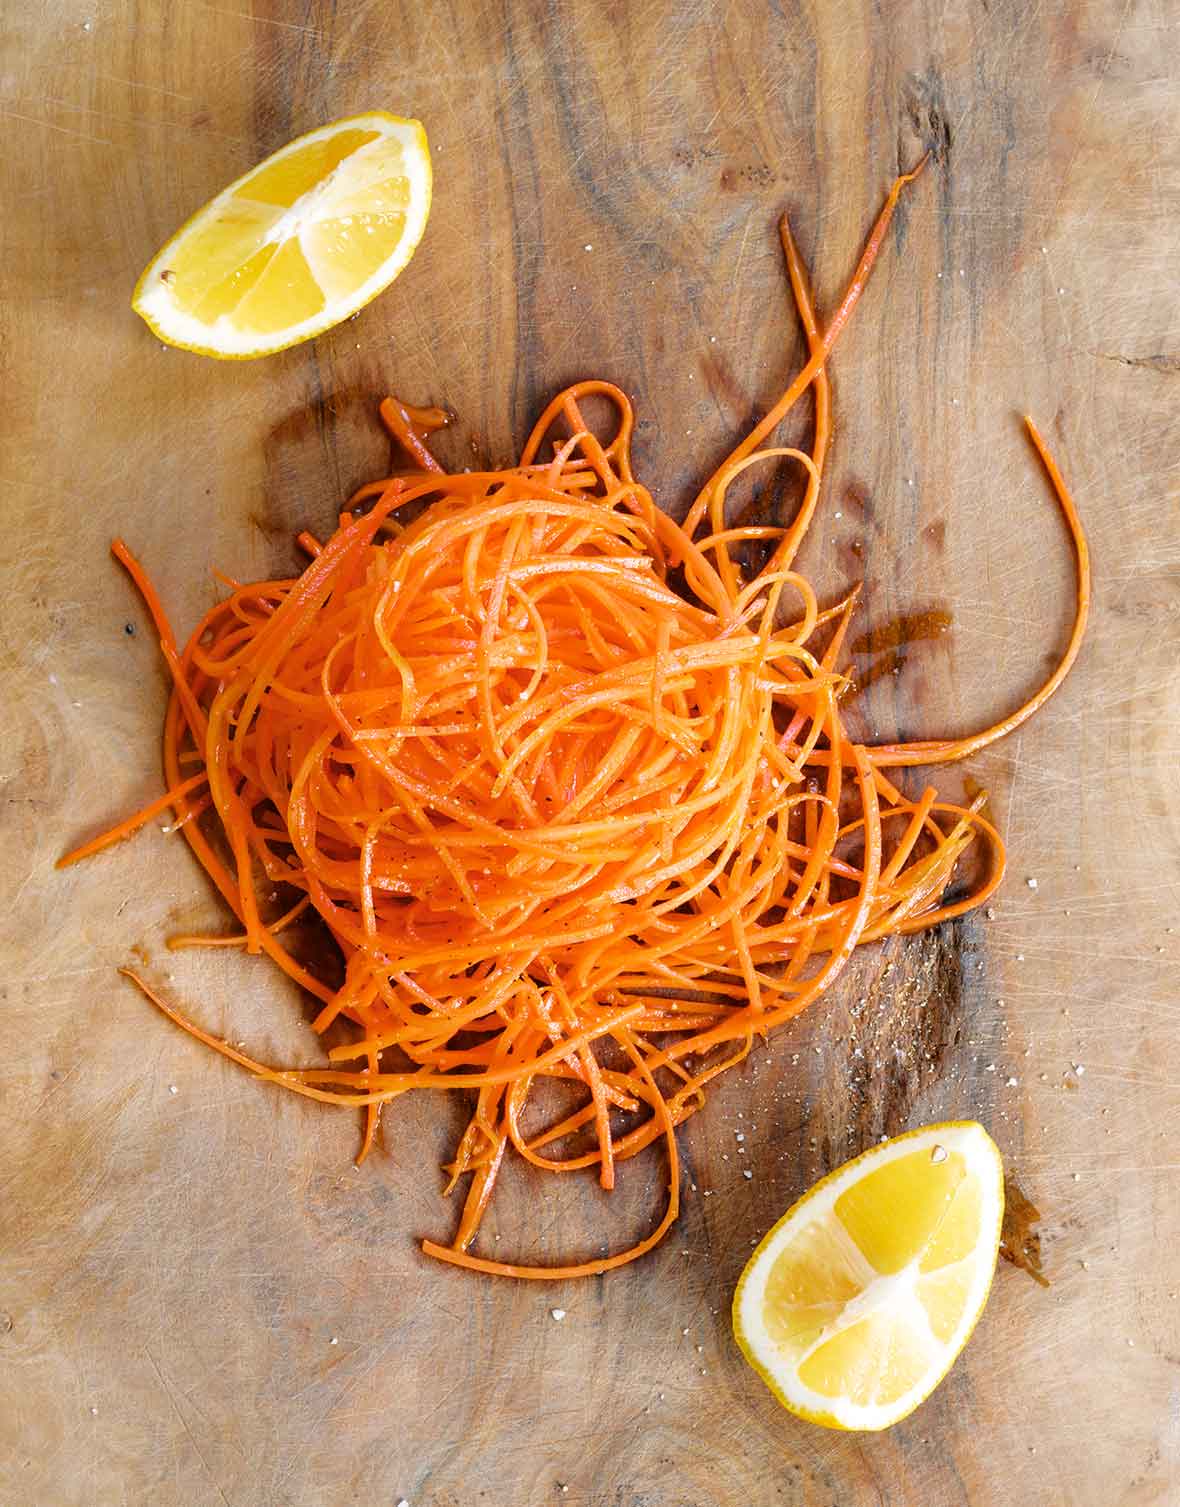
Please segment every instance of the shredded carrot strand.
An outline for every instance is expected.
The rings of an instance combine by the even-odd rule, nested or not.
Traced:
[[[1031,417],[1026,415],[1024,420],[1028,433],[1046,472],[1070,533],[1076,564],[1076,604],[1074,622],[1064,654],[1051,674],[1038,691],[1014,711],[994,725],[976,734],[961,739],[878,746],[873,750],[874,762],[879,766],[925,765],[957,761],[970,756],[1015,730],[1044,705],[1066,678],[1080,650],[1088,618],[1091,598],[1091,567],[1088,543],[1070,491],[1044,440]]]
[[[827,363],[877,257],[898,197],[922,165],[894,182],[841,303],[825,327],[814,313],[807,271],[784,218],[781,244],[809,358],[777,402],[714,472],[678,526],[633,477],[631,402],[611,383],[583,381],[558,394],[539,419],[514,468],[446,475],[426,444],[448,415],[386,399],[380,414],[413,469],[361,487],[330,537],[298,536],[311,561],[299,577],[231,586],[180,651],[149,576],[120,541],[114,547],[153,616],[173,682],[164,731],[165,796],[61,860],[68,864],[126,836],[170,804],[189,844],[243,928],[236,936],[172,941],[262,950],[322,1003],[314,1029],[348,1022],[353,1039],[332,1045],[325,1067],[273,1069],[200,1028],[135,973],[125,973],[178,1027],[264,1081],[320,1102],[366,1111],[358,1162],[375,1147],[381,1108],[408,1091],[461,1090],[475,1101],[448,1176],[471,1179],[451,1243],[423,1242],[426,1254],[476,1272],[552,1280],[608,1271],[650,1251],[679,1215],[676,1128],[704,1105],[706,1085],[832,985],[858,945],[962,916],[1001,882],[1005,847],[981,806],[940,803],[932,787],[912,801],[883,770],[963,758],[1020,725],[1059,688],[1080,647],[1090,598],[1089,552],[1073,500],[1037,429],[1028,427],[1070,531],[1077,560],[1077,613],[1065,656],[1045,685],[1016,712],[973,738],[869,747],[850,739],[840,713],[840,656],[860,587],[828,607],[792,566],[817,508],[832,428]],[[662,1140],[668,1160],[668,1201],[650,1233],[621,1252],[548,1266],[488,1259],[471,1250],[510,1155],[551,1173],[593,1167],[609,1190],[624,1164]],[[785,462],[803,473],[799,509],[784,527],[734,521],[730,493],[748,467]],[[341,952],[343,984],[331,985],[295,960],[283,934],[297,918],[315,913]],[[816,405],[809,449],[764,446],[777,423],[810,388]],[[264,923],[262,900],[282,884],[299,896],[282,917]],[[592,401],[614,410],[614,434],[600,439],[584,415]],[[969,854],[980,854],[967,894],[948,895]],[[749,548],[768,558],[753,572],[741,560]]]
[[[59,858],[55,866],[61,869],[92,855],[130,836],[170,806],[174,807],[179,818],[186,811],[183,798],[207,781],[206,771],[202,770],[172,787],[158,798],[98,836]]]

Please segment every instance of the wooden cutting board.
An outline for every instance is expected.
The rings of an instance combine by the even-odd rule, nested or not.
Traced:
[[[0,1017],[0,1501],[7,1507],[394,1507],[747,1507],[1137,1507],[1180,1500],[1177,902],[1180,391],[1180,17],[1162,0],[794,5],[776,0],[390,4],[279,0],[6,0],[0,44],[4,548],[4,997]],[[154,829],[88,866],[56,875],[56,854],[156,793],[164,680],[143,613],[106,551],[117,531],[141,554],[184,630],[219,592],[214,569],[247,579],[291,568],[297,527],[327,528],[342,498],[386,463],[374,405],[389,390],[456,410],[443,458],[508,460],[548,393],[572,378],[602,374],[635,395],[641,473],[673,510],[801,359],[773,226],[788,205],[828,310],[891,176],[930,144],[936,161],[911,196],[834,368],[839,429],[826,500],[805,564],[824,593],[867,577],[857,651],[862,733],[879,739],[971,730],[1026,696],[1062,646],[1071,611],[1069,548],[1015,417],[1027,408],[1047,427],[1094,539],[1097,610],[1078,669],[1045,713],[968,769],[990,791],[1013,858],[1007,884],[987,914],[862,953],[836,990],[724,1080],[683,1135],[685,1214],[657,1254],[608,1278],[553,1288],[480,1280],[424,1262],[416,1240],[453,1229],[438,1170],[458,1111],[424,1098],[390,1116],[385,1152],[356,1172],[354,1119],[270,1093],[166,1025],[114,972],[133,959],[204,1022],[274,1061],[316,1060],[302,1002],[267,965],[230,954],[168,954],[166,936],[226,922],[181,842]],[[883,1134],[946,1116],[978,1116],[996,1135],[1017,1185],[1038,1207],[1048,1289],[1005,1265],[969,1351],[930,1403],[885,1437],[829,1435],[785,1416],[737,1355],[727,1321],[731,1287],[755,1239],[816,1176]],[[357,319],[315,343],[259,363],[219,364],[161,348],[127,309],[135,275],[168,233],[223,184],[302,129],[375,105],[422,117],[433,141],[437,197],[425,243],[402,281]],[[629,1168],[611,1200],[574,1177],[557,1192],[518,1177],[497,1204],[489,1246],[551,1258],[641,1229],[664,1174],[657,1162]],[[949,613],[949,632],[914,639],[914,614]]]

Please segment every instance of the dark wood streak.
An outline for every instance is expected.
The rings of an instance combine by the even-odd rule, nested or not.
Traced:
[[[517,440],[527,432],[547,397],[544,374],[540,369],[544,346],[536,300],[544,231],[544,190],[531,128],[530,94],[523,82],[524,55],[519,44],[512,0],[506,0],[502,13],[506,87],[496,107],[497,127],[505,156],[511,158],[511,172],[506,177],[511,223],[513,278],[516,290],[516,348],[511,377],[510,420]]]
[[[669,271],[671,263],[664,237],[659,234],[661,184],[644,194],[644,208],[656,223],[638,237],[635,204],[636,177],[648,177],[633,148],[621,146],[611,126],[612,113],[603,94],[604,83],[615,83],[608,73],[604,80],[580,66],[580,51],[572,45],[575,35],[591,22],[575,18],[558,0],[546,0],[547,19],[540,27],[540,41],[548,61],[559,125],[573,175],[601,222],[630,244],[644,265],[656,275]]]
[[[1094,352],[1099,359],[1117,362],[1125,366],[1149,370],[1162,374],[1171,374],[1180,373],[1180,356],[1159,353],[1143,356],[1131,356]]]

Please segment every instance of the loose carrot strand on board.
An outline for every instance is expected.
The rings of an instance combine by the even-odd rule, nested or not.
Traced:
[[[128,837],[170,806],[174,808],[179,819],[187,809],[183,799],[207,781],[206,771],[202,770],[172,787],[158,798],[98,836],[59,858],[55,866],[60,870]]]
[[[633,477],[631,401],[609,382],[581,382],[558,394],[539,419],[514,468],[446,475],[426,444],[448,415],[386,399],[380,415],[411,466],[360,489],[330,536],[298,535],[311,561],[297,578],[237,585],[179,650],[148,574],[120,541],[114,550],[143,594],[174,682],[163,733],[167,795],[61,861],[99,851],[171,804],[190,846],[244,929],[234,936],[172,941],[262,950],[322,1003],[314,1029],[346,1023],[354,1039],[333,1043],[321,1068],[272,1069],[200,1028],[134,973],[126,974],[177,1026],[266,1082],[323,1103],[366,1111],[358,1162],[375,1146],[381,1109],[405,1093],[446,1088],[473,1096],[472,1114],[447,1173],[470,1180],[452,1243],[423,1242],[426,1254],[476,1272],[544,1280],[606,1272],[653,1249],[679,1215],[677,1127],[704,1105],[706,1084],[744,1060],[753,1042],[806,1009],[840,974],[857,946],[957,917],[989,895],[1004,875],[1004,845],[976,799],[966,807],[939,801],[932,787],[912,801],[883,771],[962,758],[1023,723],[1057,688],[1077,657],[1091,592],[1086,541],[1069,491],[1035,427],[1028,426],[1074,541],[1078,588],[1074,629],[1060,666],[1023,708],[973,738],[871,747],[850,737],[840,712],[840,656],[860,588],[827,607],[793,566],[818,504],[832,428],[827,362],[875,263],[898,197],[923,164],[894,182],[839,308],[824,327],[814,313],[807,271],[784,218],[779,232],[809,359],[763,418],[714,472],[678,526]],[[617,1253],[550,1265],[492,1260],[471,1250],[510,1158],[551,1173],[594,1167],[607,1190],[623,1179],[625,1164],[662,1140],[668,1160],[668,1201],[649,1235]],[[732,519],[729,492],[745,469],[774,461],[800,469],[804,485],[795,518],[775,526]],[[298,962],[287,937],[314,911],[341,953],[343,983],[334,988]],[[814,433],[807,449],[763,444],[807,390],[814,391]],[[585,415],[591,403],[613,408],[615,432],[602,440]],[[987,859],[965,893],[947,894],[971,852]],[[275,922],[262,919],[281,884],[297,896]],[[753,547],[769,552],[760,570],[746,570],[740,556]]]
[[[1031,441],[1043,465],[1061,510],[1071,538],[1076,563],[1076,605],[1074,621],[1065,652],[1052,673],[1036,693],[1014,711],[991,727],[966,738],[879,746],[874,751],[874,761],[881,766],[899,766],[953,762],[968,757],[1015,730],[1044,705],[1064,681],[1080,650],[1088,618],[1091,596],[1091,569],[1088,543],[1070,491],[1044,440],[1031,417],[1026,415],[1024,421]]]

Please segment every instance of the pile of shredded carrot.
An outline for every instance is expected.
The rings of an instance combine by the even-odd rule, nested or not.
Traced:
[[[858,944],[931,926],[979,905],[1003,876],[1003,844],[980,807],[904,795],[886,775],[892,767],[958,760],[1013,730],[1055,691],[1079,651],[1090,591],[1086,542],[1067,490],[1035,427],[1028,424],[1077,550],[1077,614],[1066,654],[1042,689],[1002,723],[966,739],[871,747],[850,740],[841,717],[841,647],[857,595],[825,607],[793,565],[816,507],[831,430],[826,360],[855,306],[908,175],[894,184],[838,311],[822,326],[785,220],[781,239],[811,357],[772,409],[711,477],[678,525],[631,474],[631,403],[607,382],[580,382],[552,400],[512,469],[446,475],[424,442],[445,415],[387,400],[381,414],[417,470],[363,488],[326,542],[299,536],[312,559],[300,577],[235,586],[179,648],[151,582],[121,541],[113,546],[151,611],[173,683],[163,739],[168,793],[62,863],[111,844],[167,808],[242,927],[229,942],[268,956],[321,1003],[314,1029],[345,1022],[352,1035],[313,1070],[275,1070],[206,1033],[135,979],[175,1023],[261,1078],[316,1100],[366,1109],[362,1157],[372,1146],[382,1106],[413,1090],[460,1090],[474,1105],[448,1175],[471,1180],[453,1241],[423,1250],[460,1266],[519,1277],[556,1278],[603,1272],[651,1250],[678,1216],[677,1126],[703,1106],[705,1085],[829,988]],[[547,1173],[593,1167],[609,1189],[619,1164],[662,1140],[668,1159],[667,1205],[646,1238],[620,1253],[553,1268],[483,1259],[470,1250],[509,1152]],[[799,468],[804,493],[794,520],[780,528],[727,522],[727,489],[747,467],[784,460]],[[342,957],[342,983],[331,988],[288,951],[284,930],[310,907],[327,925]],[[763,446],[767,436],[810,388],[816,414],[810,451]],[[964,853],[982,843],[989,859],[967,898],[943,900]],[[608,443],[594,437],[582,410],[589,397],[613,403],[618,423]],[[738,561],[753,545],[767,562],[747,579]],[[277,886],[289,908],[270,913]]]

